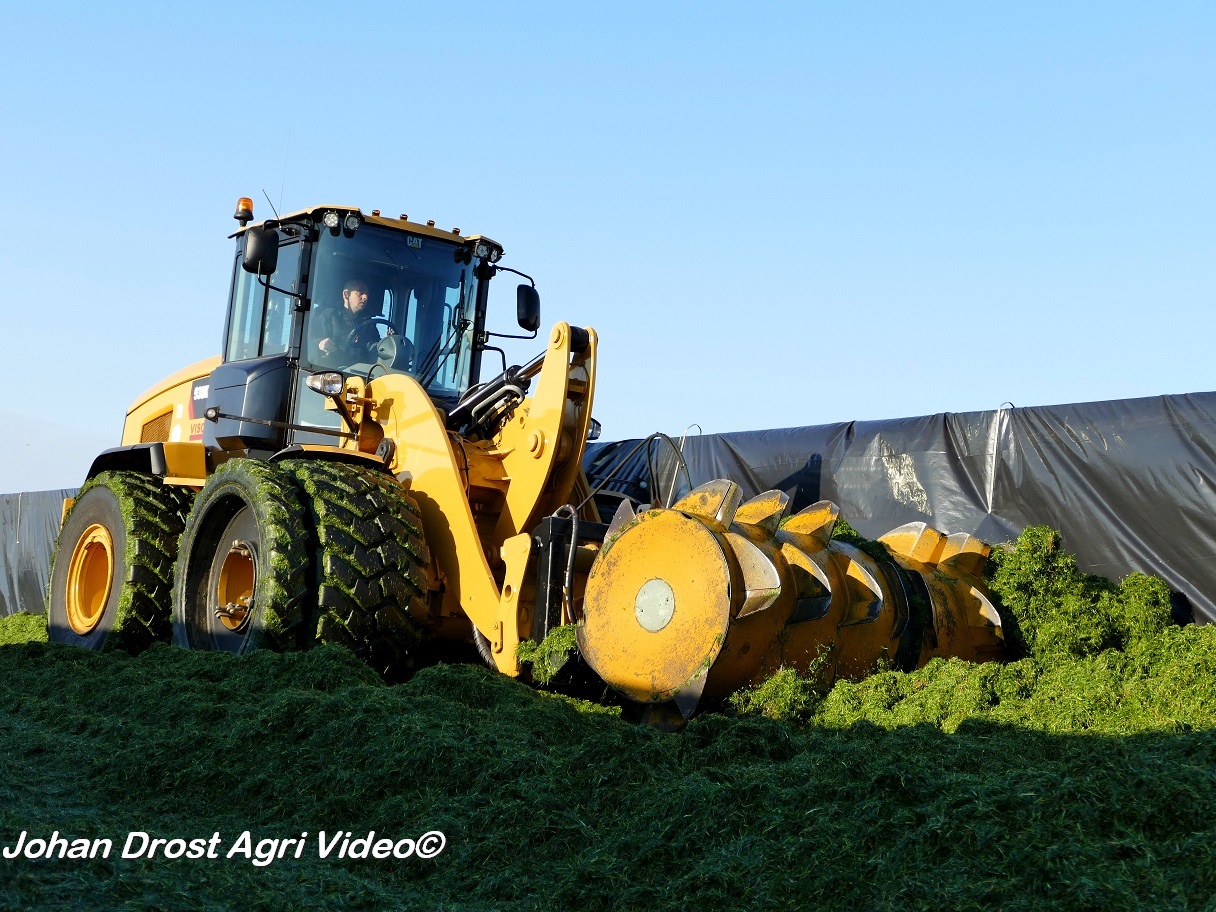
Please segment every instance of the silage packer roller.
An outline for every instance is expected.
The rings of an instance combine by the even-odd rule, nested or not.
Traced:
[[[493,334],[486,328],[490,282],[505,270],[496,241],[350,207],[318,206],[252,226],[252,203],[243,199],[221,357],[194,364],[149,390],[128,409],[121,446],[100,454],[65,518],[52,570],[48,625],[52,639],[93,648],[140,648],[159,638],[193,649],[308,648],[318,642],[340,642],[392,677],[445,642],[473,644],[489,665],[514,678],[528,674],[517,653],[520,642],[575,623],[579,655],[596,675],[627,699],[687,716],[742,686],[757,683],[784,665],[833,677],[859,677],[881,665],[912,668],[938,655],[983,660],[1001,655],[1001,625],[979,581],[987,547],[967,535],[945,536],[922,524],[897,528],[872,555],[832,537],[837,508],[824,502],[789,516],[786,495],[771,491],[745,501],[737,485],[724,479],[700,486],[670,506],[623,507],[603,525],[580,465],[593,422],[596,332],[559,322],[537,359],[475,385]],[[517,323],[536,337],[540,300],[530,279],[517,287]]]

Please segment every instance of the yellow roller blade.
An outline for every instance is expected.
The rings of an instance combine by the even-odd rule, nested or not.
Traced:
[[[996,628],[999,636],[1003,641],[1003,626],[998,613],[994,606],[985,593],[973,585],[969,590],[969,595],[974,600],[968,618],[970,626],[979,627],[989,627]]]
[[[617,509],[613,517],[605,534],[605,540],[612,540],[621,530],[635,519],[636,515],[631,503],[627,500],[622,500]]]
[[[729,528],[742,501],[742,491],[736,483],[725,479],[718,479],[698,487],[673,505],[673,509],[699,519],[715,531],[724,532]]]
[[[768,537],[775,535],[788,508],[789,498],[785,493],[777,490],[770,490],[741,504],[734,515],[734,522],[753,526],[760,530]]]
[[[903,525],[877,539],[894,555],[918,564],[929,565],[937,563],[946,545],[946,536],[923,522],[914,522]]]
[[[975,577],[981,576],[991,550],[990,546],[978,539],[966,533],[956,533],[948,536],[941,556],[938,561],[938,565],[945,570]]]
[[[788,564],[803,573],[794,573],[799,582],[798,599],[817,598],[832,592],[832,586],[827,567],[827,550],[838,515],[838,507],[827,501],[820,501],[783,520],[773,536]],[[808,583],[812,578],[821,589]],[[802,611],[799,616],[805,616],[807,611]]]
[[[837,541],[833,545],[833,549],[848,562],[843,573],[850,597],[849,602],[839,626],[843,627],[869,623],[876,621],[881,614],[884,601],[884,588],[867,566],[868,558],[858,549],[845,543]]]
[[[821,501],[807,507],[785,520],[780,527],[780,531],[791,536],[804,536],[811,540],[803,550],[812,550],[816,547],[825,547],[831,538],[840,510],[833,502]]]
[[[690,680],[684,684],[682,688],[674,694],[672,698],[684,719],[690,719],[695,712],[703,694],[708,678],[710,665],[706,665]]]
[[[804,598],[830,594],[832,587],[826,564],[826,552],[821,550],[805,551],[793,541],[778,539],[781,543],[781,553],[791,567],[802,570],[808,580],[813,580],[816,585],[804,582],[799,586],[798,597]]]
[[[726,533],[725,537],[733,551],[741,572],[744,584],[744,600],[735,618],[741,619],[769,608],[781,594],[781,577],[773,561],[758,547],[742,535],[732,531]]]

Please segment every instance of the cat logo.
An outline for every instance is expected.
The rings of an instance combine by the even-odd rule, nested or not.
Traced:
[[[422,247],[422,239],[417,237],[407,236],[406,241],[407,247],[421,249]]]

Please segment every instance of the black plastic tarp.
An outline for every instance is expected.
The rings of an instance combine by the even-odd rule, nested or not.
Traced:
[[[1162,397],[861,422],[691,437],[683,445],[692,486],[720,477],[735,479],[749,496],[774,488],[787,492],[796,510],[821,499],[832,500],[860,533],[874,538],[904,523],[923,520],[945,532],[969,532],[993,543],[1013,539],[1026,525],[1045,524],[1059,529],[1084,570],[1117,579],[1135,570],[1159,575],[1189,600],[1199,620],[1216,620],[1216,392]],[[41,609],[65,491],[0,496],[0,613]],[[667,500],[690,489],[669,448],[661,439],[629,455],[638,440],[591,444],[583,463],[593,487],[608,479],[598,503],[608,513],[620,497]]]
[[[795,510],[821,499],[832,500],[860,533],[874,538],[904,523],[923,520],[945,532],[968,532],[992,543],[1010,540],[1028,525],[1045,524],[1058,529],[1084,570],[1116,580],[1136,570],[1157,575],[1188,599],[1199,620],[1216,620],[1216,392],[1139,399],[965,413],[690,437],[683,446],[692,486],[720,477],[735,479],[748,497],[773,488],[787,492]],[[658,439],[650,444],[656,477],[653,487],[666,500],[679,495],[690,488],[667,446]],[[646,472],[646,460],[635,457],[623,471]]]
[[[0,617],[23,610],[38,614],[44,610],[53,548],[59,530],[64,499],[74,494],[73,490],[59,490],[0,495]]]

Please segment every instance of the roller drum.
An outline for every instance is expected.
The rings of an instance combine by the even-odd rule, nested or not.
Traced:
[[[789,516],[787,495],[773,490],[743,503],[738,485],[722,479],[696,489],[673,506],[616,518],[588,578],[578,640],[583,657],[608,684],[635,701],[652,704],[673,701],[687,719],[700,706],[767,678],[784,665],[816,673],[824,685],[837,677],[859,678],[879,667],[915,668],[938,656],[980,661],[1003,656],[1001,624],[980,581],[989,546],[966,534],[947,536],[922,523],[908,524],[880,538],[890,558],[882,561],[831,537],[839,510],[825,501]]]

